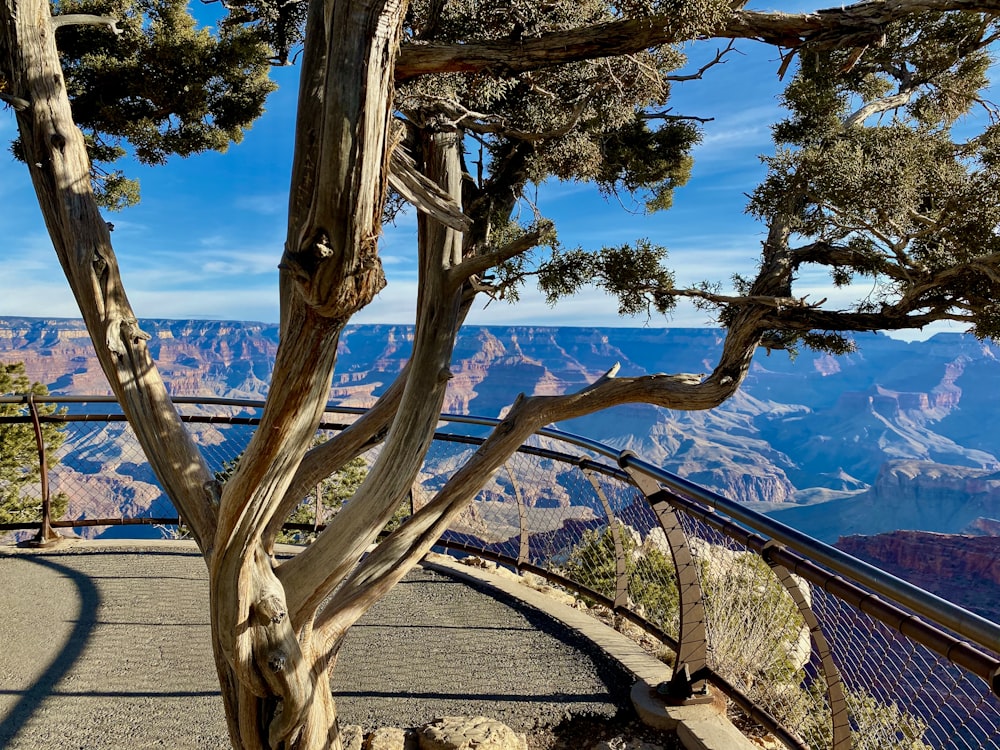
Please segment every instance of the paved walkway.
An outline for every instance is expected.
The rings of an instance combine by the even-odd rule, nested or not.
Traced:
[[[113,549],[82,547],[44,552],[0,551],[0,749],[37,750],[44,748],[228,748],[209,640],[206,569],[199,555],[184,548]],[[365,726],[416,726],[443,715],[488,715],[522,732],[552,726],[571,716],[610,717],[627,704],[631,678],[587,642],[531,608],[512,600],[502,601],[441,573],[417,569],[353,628],[335,670],[334,681],[342,722]]]

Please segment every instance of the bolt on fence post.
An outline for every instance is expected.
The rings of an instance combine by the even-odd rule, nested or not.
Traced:
[[[35,437],[39,460],[40,476],[40,487],[42,503],[42,517],[39,530],[31,544],[42,546],[54,543],[62,538],[53,528],[51,524],[51,510],[48,471],[44,438],[37,406],[34,400],[34,394],[30,393],[25,397],[31,419]]]

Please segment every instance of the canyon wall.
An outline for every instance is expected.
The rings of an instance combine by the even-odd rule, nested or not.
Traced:
[[[990,415],[996,412],[993,384],[1000,375],[1000,359],[993,345],[962,334],[940,334],[924,342],[903,342],[878,334],[857,335],[858,351],[840,357],[804,352],[794,359],[781,352],[757,355],[743,389],[722,407],[706,412],[674,412],[643,405],[624,406],[557,426],[629,450],[723,494],[767,511],[788,509],[823,538],[904,528],[957,532],[974,519],[999,517],[995,502],[974,489],[1000,468],[1000,431],[992,429]],[[724,332],[714,329],[606,329],[523,326],[466,329],[457,341],[445,411],[499,417],[518,394],[555,394],[582,388],[619,362],[622,376],[661,372],[710,373],[722,347]],[[152,336],[149,344],[171,392],[177,396],[265,397],[278,343],[278,325],[248,322],[152,320],[141,324]],[[80,320],[0,318],[0,360],[25,362],[29,376],[60,394],[109,393]],[[341,339],[338,366],[330,387],[331,402],[350,406],[369,407],[395,378],[411,352],[414,331],[409,325],[348,326]]]
[[[995,622],[1000,619],[1000,536],[947,535],[913,531],[896,531],[872,536],[847,536],[838,540],[837,547],[882,569],[942,597],[950,600]]]

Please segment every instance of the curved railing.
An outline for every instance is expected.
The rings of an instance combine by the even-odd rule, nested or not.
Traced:
[[[440,539],[440,547],[497,561],[569,589],[596,612],[635,635],[674,664],[677,678],[660,689],[668,700],[698,701],[706,682],[715,685],[760,726],[789,748],[860,748],[899,749],[1000,747],[1000,627],[779,523],[639,459],[590,440],[545,429],[520,448],[487,483],[467,511]],[[180,520],[153,476],[126,421],[109,397],[46,398],[66,413],[42,415],[37,404],[24,402],[24,415],[0,420],[39,428],[44,421],[64,424],[65,441],[56,454],[59,464],[40,473],[39,500],[31,518],[0,524],[0,531],[45,529],[43,495],[68,502],[63,518],[46,521],[54,528],[73,527],[80,533],[137,534],[175,534]],[[250,438],[262,401],[193,398],[176,400],[196,442],[216,470],[235,460]],[[411,495],[412,507],[420,508],[477,447],[496,420],[445,415]],[[320,432],[341,430],[362,410],[330,407]],[[322,507],[314,525],[295,525],[307,531],[324,521]],[[379,450],[377,445],[364,458],[370,463]]]

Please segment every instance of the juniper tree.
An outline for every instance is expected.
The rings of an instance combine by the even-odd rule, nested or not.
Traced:
[[[340,747],[328,674],[348,628],[416,562],[502,463],[537,427],[631,401],[681,409],[708,409],[736,392],[758,346],[846,349],[850,330],[916,328],[941,319],[965,321],[980,335],[996,334],[996,130],[992,126],[965,142],[954,141],[952,123],[981,100],[997,0],[891,0],[799,14],[758,12],[730,0],[476,0],[311,0],[299,4],[228,0],[216,44],[234,44],[233,57],[203,58],[192,88],[165,102],[142,90],[102,101],[94,76],[119,70],[116,46],[70,24],[102,23],[35,0],[0,1],[0,95],[16,112],[20,154],[28,167],[53,241],[107,377],[165,489],[186,520],[208,564],[213,647],[233,746],[240,749]],[[298,59],[301,71],[286,241],[280,256],[281,338],[263,419],[236,471],[220,486],[172,406],[122,285],[106,225],[92,191],[88,143],[98,159],[116,156],[100,148],[132,139],[137,155],[155,161],[186,149],[219,148],[249,123],[267,86],[256,63]],[[413,517],[363,557],[409,491],[430,444],[447,383],[454,340],[470,304],[486,295],[515,301],[521,284],[536,279],[552,301],[592,283],[617,296],[622,310],[669,312],[678,298],[692,298],[715,313],[727,332],[720,359],[709,374],[607,375],[576,394],[515,397],[505,419],[485,443]],[[766,230],[756,275],[727,286],[714,279],[677,284],[662,247],[628,236],[609,248],[562,248],[551,221],[533,212],[521,221],[514,210],[549,177],[588,181],[604,192],[631,194],[649,210],[662,210],[686,180],[703,121],[670,109],[670,85],[712,70],[683,73],[683,44],[697,40],[725,51],[728,42],[772,44],[783,58],[776,72],[789,79],[768,176],[752,194],[750,209]],[[329,442],[313,448],[344,326],[384,285],[377,238],[390,193],[417,205],[419,285],[412,357],[370,411]],[[271,554],[282,523],[315,485],[375,442],[382,450],[353,496],[306,551],[279,565]],[[839,284],[864,275],[875,291],[851,309],[836,309],[796,293],[796,278],[807,265],[827,268]],[[187,58],[168,46],[158,56],[122,51],[144,75],[156,76],[160,59],[177,76]],[[174,5],[135,5],[148,18],[177,13],[177,38],[211,46]],[[156,47],[159,26],[138,22],[135,32]],[[74,102],[87,137],[73,124]]]
[[[34,429],[30,422],[0,423],[0,523],[27,523],[40,521],[42,516],[41,497],[38,493],[41,470],[37,440]],[[28,380],[23,363],[0,364],[0,396],[47,396],[45,385]],[[58,463],[57,452],[65,439],[64,430],[58,423],[42,421],[40,425],[47,466],[51,468]],[[27,417],[29,407],[23,403],[2,403],[0,407],[0,417]],[[53,518],[57,518],[65,512],[68,499],[63,493],[51,497]],[[50,404],[36,404],[37,412],[43,416],[53,414],[56,408]]]

